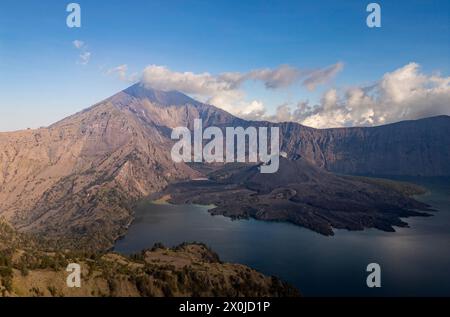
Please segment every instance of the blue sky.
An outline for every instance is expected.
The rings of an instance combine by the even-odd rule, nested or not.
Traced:
[[[245,103],[256,99],[264,104],[266,116],[272,115],[280,105],[308,100],[311,105],[318,103],[329,90],[335,88],[342,92],[350,86],[368,87],[378,82],[386,73],[394,71],[412,62],[420,65],[419,72],[428,76],[438,75],[445,80],[449,75],[450,38],[449,23],[450,2],[445,0],[377,1],[382,7],[382,28],[370,28],[366,26],[366,6],[370,1],[349,0],[345,1],[217,1],[153,1],[79,0],[82,12],[82,28],[70,28],[66,26],[66,6],[71,1],[55,0],[37,1],[1,0],[0,8],[0,131],[12,130],[47,125],[103,99],[130,85],[107,70],[127,64],[128,74],[139,73],[148,65],[162,65],[174,72],[208,73],[213,76],[227,72],[246,73],[256,69],[275,68],[286,65],[303,70],[318,70],[340,62],[344,66],[341,71],[326,82],[311,90],[297,83],[278,89],[266,89],[261,81],[247,81],[240,89],[245,95]],[[91,54],[87,65],[80,64],[79,56],[82,52],[72,44],[76,39],[85,43],[83,50]],[[345,119],[342,124],[364,122]],[[432,103],[445,98],[440,95]]]

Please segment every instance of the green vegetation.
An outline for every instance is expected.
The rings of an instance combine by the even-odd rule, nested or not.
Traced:
[[[0,222],[0,296],[6,296],[25,294],[29,296],[64,296],[72,294],[65,284],[66,268],[69,263],[79,263],[82,267],[82,282],[91,286],[82,294],[89,296],[237,296],[270,296],[269,290],[281,295],[298,295],[297,291],[276,279],[271,279],[244,266],[227,264],[222,264],[217,254],[201,243],[182,244],[174,248],[167,248],[159,242],[150,249],[128,257],[111,252],[95,252],[90,250],[57,248],[36,237],[15,232],[6,222]],[[35,278],[46,273],[46,279]],[[16,281],[20,286],[15,285]]]

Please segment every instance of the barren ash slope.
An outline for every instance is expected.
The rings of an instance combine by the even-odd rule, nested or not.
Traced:
[[[111,247],[116,239],[125,232],[133,217],[132,210],[135,203],[144,197],[162,191],[167,185],[203,176],[202,172],[183,163],[175,164],[169,156],[173,142],[170,138],[171,129],[178,126],[192,127],[194,118],[202,118],[204,125],[228,126],[273,125],[273,123],[245,121],[213,106],[204,104],[176,91],[165,92],[146,88],[137,84],[83,111],[45,128],[7,133],[0,133],[0,215],[21,232],[34,233],[65,245],[104,250]],[[282,150],[287,152],[290,161],[300,157],[313,166],[337,172],[391,174],[450,175],[450,141],[448,137],[450,130],[450,117],[438,117],[373,128],[355,128],[318,130],[291,123],[279,123],[282,140]],[[382,187],[367,182],[365,188],[373,186]],[[319,181],[316,189],[323,191]]]
[[[167,93],[141,89],[134,86],[92,107],[63,120],[47,128],[0,134],[1,161],[0,192],[0,211],[20,231],[42,233],[49,237],[75,237],[78,244],[100,248],[110,247],[115,239],[122,234],[131,220],[131,206],[136,200],[163,188],[172,181],[194,177],[197,173],[184,164],[175,164],[170,157],[170,128],[183,124],[198,114],[197,103],[188,97],[176,92]]]

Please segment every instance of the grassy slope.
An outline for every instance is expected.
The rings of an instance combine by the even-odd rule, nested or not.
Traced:
[[[0,221],[0,296],[171,296],[243,296],[247,297],[264,296],[299,296],[298,290],[273,277],[268,277],[243,265],[226,263],[222,263],[215,253],[202,244],[184,244],[172,249],[157,245],[136,255],[127,257],[114,253],[91,253],[79,251],[44,249],[41,243],[15,231],[6,222]],[[68,288],[65,283],[68,274],[65,270],[69,263],[79,263],[82,268],[82,288]]]

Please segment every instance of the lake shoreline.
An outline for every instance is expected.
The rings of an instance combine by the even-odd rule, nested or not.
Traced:
[[[186,241],[197,241],[205,243],[221,256],[224,261],[231,263],[243,263],[265,274],[275,275],[299,288],[305,296],[423,296],[429,294],[436,296],[450,296],[450,287],[440,282],[450,278],[446,268],[450,265],[450,258],[446,249],[449,237],[450,217],[449,201],[445,194],[449,188],[446,181],[432,180],[429,190],[418,198],[431,205],[438,211],[431,218],[413,217],[408,220],[409,228],[397,227],[395,233],[369,229],[362,231],[348,231],[344,229],[337,229],[333,237],[327,237],[293,224],[255,220],[238,221],[222,216],[211,216],[207,206],[185,205],[156,205],[146,202],[137,209],[135,219],[124,239],[117,242],[114,251],[129,254],[152,245],[157,242],[170,246]],[[373,261],[381,264],[383,271],[383,288],[375,290],[367,289],[365,282],[366,275],[365,266]]]

